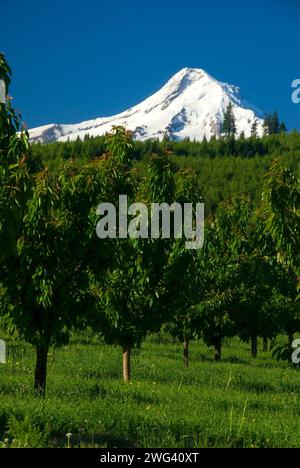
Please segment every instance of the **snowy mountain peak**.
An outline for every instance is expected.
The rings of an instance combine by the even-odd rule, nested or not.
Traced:
[[[211,76],[208,72],[203,69],[199,68],[195,68],[185,67],[175,74],[169,81],[171,81],[177,79],[185,78],[185,77],[191,81],[191,82],[200,80],[204,78],[206,78],[212,81],[217,81],[216,79]]]
[[[252,125],[256,119],[258,123],[258,133],[262,133],[263,112],[242,98],[238,87],[230,84],[219,82],[205,71],[197,68],[184,68],[177,73],[157,92],[139,104],[120,114],[110,117],[105,117],[72,125],[64,125],[52,124],[30,130],[30,137],[33,142],[39,141],[43,143],[54,141],[65,141],[79,138],[83,139],[85,135],[96,136],[103,135],[111,130],[113,125],[123,125],[132,131],[134,139],[145,140],[151,138],[163,139],[165,135],[174,140],[181,140],[187,138],[198,140],[202,140],[205,135],[208,140],[214,135],[220,135],[224,113],[230,101],[232,102],[238,134],[244,132],[246,136],[250,135]]]
[[[205,70],[197,68],[189,68],[187,67],[182,69],[173,76],[169,81],[169,82],[181,80],[185,78],[191,81],[197,81],[205,77],[210,77],[210,79],[214,80]]]

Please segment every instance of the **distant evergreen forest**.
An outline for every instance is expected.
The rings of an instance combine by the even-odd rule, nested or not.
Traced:
[[[146,160],[153,154],[168,154],[175,164],[182,169],[192,168],[199,179],[204,193],[207,212],[214,210],[221,201],[228,200],[241,194],[247,194],[255,203],[260,199],[263,177],[273,160],[280,158],[284,166],[291,167],[300,177],[300,133],[295,131],[291,133],[282,132],[278,134],[265,135],[262,139],[255,136],[246,139],[243,135],[237,139],[234,135],[221,138],[213,137],[210,141],[204,140],[200,142],[186,140],[178,142],[165,139],[161,142],[154,139],[143,142],[135,141],[133,148],[133,157],[135,161],[135,170],[139,171],[141,178],[145,174],[146,166]],[[47,167],[50,172],[57,173],[67,160],[75,159],[83,163],[102,156],[106,153],[105,137],[91,137],[87,135],[84,140],[68,141],[64,143],[56,142],[44,145],[38,143],[31,146],[32,155],[40,169]]]

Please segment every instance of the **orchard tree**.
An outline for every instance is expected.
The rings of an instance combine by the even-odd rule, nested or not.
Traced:
[[[126,383],[131,377],[131,357],[132,349],[140,346],[143,340],[149,332],[159,331],[162,324],[167,321],[170,310],[169,298],[173,283],[178,281],[179,266],[183,254],[181,248],[175,248],[173,240],[160,238],[150,239],[140,231],[135,238],[130,237],[120,238],[110,240],[111,261],[104,276],[99,279],[95,273],[94,280],[94,290],[98,297],[98,318],[96,322],[107,343],[121,346],[123,357],[123,378]],[[108,158],[112,183],[114,190],[109,201],[117,206],[120,195],[127,195],[129,204],[140,201],[150,206],[151,203],[174,203],[175,186],[174,170],[167,156],[152,156],[148,164],[149,176],[145,181],[138,183],[131,167],[131,158],[132,143],[130,133],[121,127],[116,127],[109,138],[108,147]],[[139,224],[135,217],[142,208],[137,205],[137,211],[133,216],[129,216],[129,222]]]
[[[7,96],[11,80],[11,70],[3,53],[0,53],[0,79],[2,84],[1,88],[5,93],[0,102],[0,293],[0,318],[11,325],[11,320],[10,313],[12,309],[10,298],[10,294],[14,297],[15,281],[15,269],[17,265],[15,262],[17,247],[17,240],[21,233],[22,221],[25,213],[27,200],[30,196],[32,184],[30,173],[28,135],[22,126],[21,117],[13,108],[11,104],[11,99]]]
[[[278,264],[284,268],[287,279],[287,282],[294,282],[293,292],[289,294],[290,310],[295,312],[294,318],[289,317],[285,324],[288,328],[289,344],[293,342],[293,334],[298,331],[300,314],[299,306],[299,302],[296,302],[299,289],[300,259],[300,182],[291,169],[284,168],[279,160],[275,160],[272,164],[270,169],[265,178],[265,185],[262,196],[262,203],[261,214],[264,225],[264,236],[272,245]]]
[[[90,272],[93,267],[93,258],[101,254],[96,251],[95,215],[103,187],[102,160],[96,161],[83,167],[68,165],[58,178],[50,177],[47,170],[33,174],[34,163],[29,156],[28,134],[22,130],[19,118],[8,101],[1,105],[0,162],[0,210],[1,214],[0,231],[1,247],[0,251],[1,261],[0,280],[5,296],[5,314],[9,313],[11,320],[21,336],[36,348],[35,391],[37,395],[45,396],[48,351],[51,345],[66,343],[70,327],[76,323],[76,318],[82,318],[82,312],[93,303],[93,295],[89,292]],[[10,71],[3,55],[0,56],[1,76],[8,86],[10,79]],[[101,263],[98,258],[97,264],[98,270]]]
[[[0,102],[0,243],[1,247],[0,252],[0,282],[6,280],[10,269],[9,260],[10,254],[16,250],[16,241],[26,205],[27,198],[30,194],[31,184],[28,167],[28,156],[29,148],[27,132],[23,130],[20,115],[12,108],[10,99],[6,97],[5,102]],[[0,53],[0,78],[5,84],[7,94],[11,80],[11,71],[8,65],[4,54]]]
[[[249,216],[249,206],[246,200],[240,199],[228,203],[220,204],[214,216],[206,222],[204,247],[198,254],[198,271],[202,278],[203,286],[199,295],[197,307],[198,315],[195,322],[195,326],[207,345],[215,347],[215,360],[219,361],[221,357],[222,341],[224,337],[235,336],[235,327],[232,315],[232,311],[238,301],[239,293],[239,277],[238,273],[239,257],[246,243],[245,229]]]
[[[272,164],[270,169],[265,178],[265,185],[262,197],[262,213],[265,227],[264,232],[272,241],[278,257],[278,261],[282,263],[291,273],[298,271],[300,263],[300,181],[291,170],[283,167],[279,160],[275,160]]]
[[[92,222],[101,191],[103,178],[101,170],[101,162],[91,164],[84,168],[67,167],[53,185],[46,170],[35,175],[32,195],[28,201],[20,235],[17,242],[17,251],[11,259],[14,263],[15,286],[10,298],[13,309],[12,316],[14,322],[22,337],[36,348],[35,389],[37,395],[45,396],[48,352],[50,346],[67,344],[69,329],[76,324],[93,304],[93,295],[89,292],[90,276],[89,271],[93,256],[97,255],[95,226]],[[99,245],[97,252],[101,253]]]
[[[183,253],[181,258],[182,262],[178,271],[176,284],[170,285],[169,288],[170,297],[168,301],[170,308],[171,322],[164,327],[173,336],[180,340],[183,344],[183,360],[185,368],[189,367],[189,349],[190,341],[196,336],[194,326],[195,304],[201,288],[201,271],[198,275],[196,259],[198,251],[185,249],[180,240],[177,244],[182,245]],[[196,203],[203,203],[203,196],[197,175],[192,169],[181,170],[177,175],[176,192],[176,200],[183,208],[185,203],[192,203],[195,211]]]
[[[239,264],[237,273],[238,283],[238,290],[237,299],[232,309],[231,315],[234,321],[237,334],[245,342],[251,341],[251,356],[256,359],[258,351],[258,337],[262,337],[265,339],[274,339],[280,331],[280,310],[284,277],[280,276],[281,271],[273,260],[263,256],[256,247],[252,251],[251,240],[250,239],[248,252],[244,252],[239,259]]]
[[[216,280],[215,288],[219,283],[219,289],[210,300],[203,302],[202,307],[220,314],[226,312],[225,322],[219,320],[218,327],[231,325],[231,332],[238,335],[245,341],[251,341],[251,353],[254,359],[257,355],[257,345],[258,337],[273,338],[280,332],[280,306],[286,293],[288,286],[282,267],[277,263],[274,251],[262,235],[263,227],[262,220],[252,213],[251,206],[248,201],[242,198],[219,208],[214,221],[213,231],[215,235],[210,250],[215,253],[216,260],[210,269],[217,268],[213,276]],[[207,328],[213,324],[205,322]]]

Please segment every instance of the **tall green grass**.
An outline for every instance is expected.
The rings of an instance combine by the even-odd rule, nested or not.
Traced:
[[[300,375],[298,371],[275,361],[269,353],[261,353],[256,361],[250,358],[249,347],[236,339],[227,341],[224,351],[223,363],[214,363],[211,351],[200,342],[192,343],[190,369],[184,369],[181,357],[182,351],[181,346],[169,340],[161,341],[152,336],[133,357],[133,381],[128,386],[121,381],[121,353],[119,349],[98,344],[83,344],[77,340],[67,347],[50,351],[47,396],[44,402],[33,397],[33,381],[34,353],[31,347],[20,342],[8,343],[8,364],[0,366],[0,433],[1,447],[63,447],[67,446],[84,447],[235,447],[298,447],[300,443],[300,406],[299,391]]]

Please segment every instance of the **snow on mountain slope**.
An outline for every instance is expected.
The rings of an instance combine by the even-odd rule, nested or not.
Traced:
[[[85,135],[100,136],[110,131],[113,125],[122,125],[132,131],[135,139],[144,140],[151,138],[163,139],[166,134],[173,140],[181,140],[187,138],[201,141],[205,135],[208,140],[214,135],[220,135],[224,112],[230,101],[233,103],[238,135],[243,131],[246,136],[250,135],[252,123],[257,119],[258,123],[258,133],[262,133],[263,113],[257,108],[241,98],[237,87],[216,80],[202,69],[185,68],[176,74],[156,93],[141,103],[116,116],[100,118],[72,125],[64,125],[52,124],[30,130],[30,138],[32,142],[43,142],[74,140],[78,138],[83,139]]]

